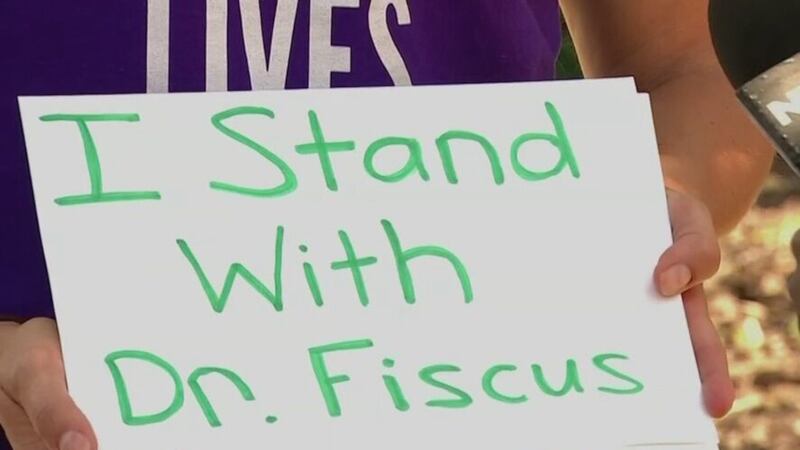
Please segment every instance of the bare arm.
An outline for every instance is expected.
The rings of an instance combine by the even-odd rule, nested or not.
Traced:
[[[652,95],[658,138],[667,186],[688,193],[703,201],[710,210],[718,233],[730,230],[749,208],[770,168],[773,157],[772,148],[739,104],[715,57],[708,29],[707,0],[561,0],[585,74],[589,77],[633,75],[640,89]]]

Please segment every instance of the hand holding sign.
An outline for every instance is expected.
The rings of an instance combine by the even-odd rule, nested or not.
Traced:
[[[22,105],[29,153],[72,392],[109,448],[136,448],[154,443],[210,449],[231,442],[288,443],[304,449],[327,436],[329,448],[404,448],[410,445],[517,446],[522,442],[580,444],[581,438],[612,445],[715,441],[712,425],[703,416],[682,308],[657,300],[648,267],[669,244],[665,206],[646,101],[632,96],[626,109],[606,106],[625,93],[620,82],[607,82],[604,98],[591,82],[516,86],[100,98],[24,99]],[[85,324],[86,314],[109,319]],[[582,428],[582,433],[566,433],[568,424]],[[612,248],[617,266],[606,264]]]
[[[7,437],[15,449],[34,448],[55,448],[61,450],[86,450],[98,448],[89,422],[67,393],[64,371],[55,323],[49,319],[33,319],[22,325],[0,325],[0,405],[0,416]]]
[[[720,262],[720,251],[714,226],[709,212],[703,204],[689,195],[668,189],[668,202],[674,243],[660,258],[655,271],[655,280],[661,293],[666,296],[682,293],[690,332],[703,386],[704,399],[708,412],[715,417],[722,417],[731,409],[735,396],[734,387],[729,374],[725,350],[710,318],[702,283],[717,272]]]

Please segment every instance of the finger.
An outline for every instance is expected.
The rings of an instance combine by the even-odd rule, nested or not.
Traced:
[[[38,434],[33,428],[27,418],[24,411],[19,405],[15,403],[0,389],[0,422],[8,442],[14,450],[47,450],[47,446],[42,442]]]
[[[720,251],[712,218],[707,208],[699,201],[686,194],[675,191],[668,191],[668,200],[673,231],[674,244],[661,256],[654,272],[655,281],[660,293],[665,296],[675,296],[703,282],[716,273],[720,264]]]
[[[23,409],[11,399],[4,391],[0,388],[0,424],[7,440],[15,450],[46,450],[47,448],[31,425]],[[11,346],[11,340],[19,328],[19,324],[8,322],[0,322],[0,369],[10,365],[2,358],[10,354]]]
[[[729,374],[726,353],[718,334],[710,318],[704,292],[702,286],[697,286],[684,293],[684,307],[694,351],[703,388],[704,403],[710,415],[717,418],[724,416],[731,409],[735,396],[735,390]]]
[[[3,389],[25,412],[33,427],[49,448],[61,450],[93,450],[97,448],[96,441],[89,422],[68,394],[66,384],[57,331],[53,322],[46,320],[33,320],[21,326],[15,344],[15,350],[19,356],[12,364],[12,371],[0,381]]]

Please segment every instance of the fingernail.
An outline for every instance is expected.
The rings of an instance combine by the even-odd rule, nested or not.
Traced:
[[[671,267],[662,273],[659,278],[660,290],[663,296],[674,296],[683,292],[688,286],[692,277],[690,269],[684,265],[680,264]]]
[[[82,434],[78,432],[73,431],[69,431],[64,434],[61,438],[59,442],[59,450],[90,450],[91,445],[88,439]]]

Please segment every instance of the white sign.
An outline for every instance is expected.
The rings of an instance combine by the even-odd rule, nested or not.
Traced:
[[[713,424],[702,410],[700,386],[681,302],[660,300],[652,285],[652,268],[672,241],[648,99],[634,92],[630,79],[473,86],[235,93],[21,98],[20,102],[41,227],[71,393],[93,423],[103,449],[410,449],[510,449],[617,448],[636,445],[701,444],[713,449],[717,439]]]

